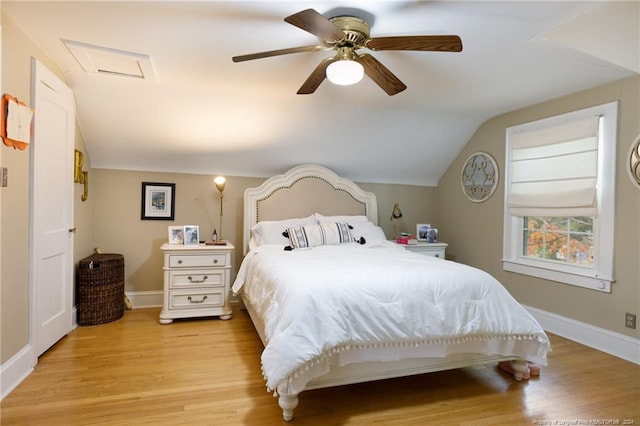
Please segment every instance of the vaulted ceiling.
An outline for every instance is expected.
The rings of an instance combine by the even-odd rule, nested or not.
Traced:
[[[140,1],[94,1],[44,2],[4,0],[1,10],[45,51],[62,70],[75,95],[78,119],[92,167],[262,177],[280,173],[300,163],[318,163],[356,181],[434,185],[482,122],[495,115],[640,73],[640,7],[638,2],[446,1]],[[397,51],[369,52],[409,87],[401,93],[390,97],[368,78],[353,86],[337,86],[325,80],[312,95],[296,95],[297,90],[328,52],[297,53],[233,64],[232,56],[262,51],[317,44],[317,37],[283,21],[284,17],[311,7],[327,17],[348,13],[364,19],[371,25],[371,36],[458,34],[464,46],[461,53]],[[98,72],[71,53],[102,69],[116,72]],[[145,78],[124,76],[129,69]]]

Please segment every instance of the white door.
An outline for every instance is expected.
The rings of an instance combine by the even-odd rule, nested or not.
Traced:
[[[32,58],[32,94],[34,113],[33,139],[29,148],[30,152],[31,185],[30,208],[31,227],[30,242],[32,345],[37,357],[72,330],[73,278],[73,170],[75,126],[75,106],[72,91],[42,64]]]

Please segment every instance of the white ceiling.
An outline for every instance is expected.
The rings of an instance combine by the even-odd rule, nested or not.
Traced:
[[[640,73],[639,2],[445,1],[243,1],[41,2],[4,0],[1,9],[58,64],[75,94],[78,118],[92,167],[152,171],[164,171],[262,177],[280,173],[300,163],[318,163],[356,181],[435,185],[479,125],[492,116]],[[372,21],[371,37],[390,35],[458,34],[464,43],[462,53],[420,52],[370,52],[409,87],[391,98],[367,78],[355,86],[341,87],[324,81],[314,95],[296,95],[296,91],[327,52],[300,53],[233,64],[231,56],[318,43],[314,36],[283,21],[284,17],[309,7],[323,13],[341,7],[365,9]],[[85,72],[61,40],[68,40],[148,56],[154,70],[150,79],[143,79]]]

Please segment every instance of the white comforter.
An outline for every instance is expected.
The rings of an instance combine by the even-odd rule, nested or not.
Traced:
[[[262,246],[248,253],[243,262],[233,287],[234,294],[241,292],[263,320],[267,343],[262,355],[262,367],[268,388],[291,393],[301,391],[310,377],[305,371],[314,370],[316,376],[327,372],[329,364],[346,364],[361,359],[387,361],[410,357],[442,357],[455,353],[496,354],[521,358],[546,365],[546,355],[550,348],[547,336],[532,316],[514,300],[502,285],[487,273],[465,265],[409,252],[392,243],[381,242],[373,245],[346,244],[285,251],[281,245]],[[316,368],[325,363],[326,368]]]

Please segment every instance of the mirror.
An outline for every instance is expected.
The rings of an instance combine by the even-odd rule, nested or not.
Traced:
[[[640,188],[640,135],[638,135],[631,147],[629,154],[628,167],[629,176],[636,187]]]
[[[497,187],[499,174],[497,164],[494,158],[489,154],[485,152],[476,152],[467,158],[463,166],[461,174],[461,183],[463,192],[468,199],[473,202],[482,202],[491,197]]]

